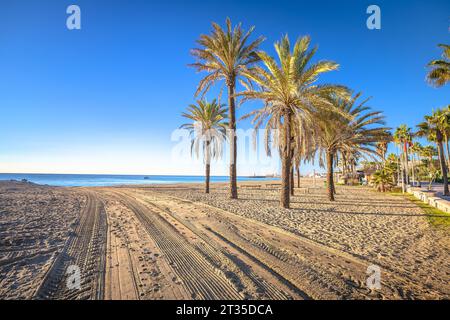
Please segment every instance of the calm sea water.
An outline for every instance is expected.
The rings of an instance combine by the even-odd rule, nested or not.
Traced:
[[[181,183],[187,183],[204,182],[204,177],[200,176],[187,176],[165,175],[150,175],[146,176],[142,175],[99,175],[77,174],[6,174],[0,173],[0,180],[20,180],[25,179],[33,183],[55,186],[110,186],[128,184],[158,184]],[[237,177],[239,181],[259,181],[274,180],[272,178]],[[226,176],[211,176],[211,182],[227,182],[229,178]]]

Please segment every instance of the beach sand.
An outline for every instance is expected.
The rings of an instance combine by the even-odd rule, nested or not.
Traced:
[[[322,180],[314,187],[311,180],[303,179],[301,189],[296,188],[291,210],[280,209],[278,186],[273,182],[241,182],[239,189],[240,200],[228,200],[226,184],[214,183],[210,194],[205,195],[201,184],[75,188],[45,187],[27,183],[0,182],[0,251],[0,299],[307,299],[450,299],[450,229],[434,226],[419,207],[403,197],[377,193],[366,187],[337,187],[336,203],[328,202]],[[67,268],[74,265],[80,268],[81,289],[70,289],[67,285]],[[381,273],[381,288],[368,288],[368,269],[379,266]]]

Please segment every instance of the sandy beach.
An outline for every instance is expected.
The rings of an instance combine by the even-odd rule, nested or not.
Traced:
[[[326,201],[326,190],[321,181],[314,187],[312,181],[304,179],[300,189],[296,188],[291,209],[280,209],[278,186],[272,182],[239,183],[240,200],[228,200],[226,184],[213,183],[210,195],[203,194],[203,185],[197,184],[77,188],[41,186],[23,182],[0,182],[0,299],[450,299],[450,234],[448,228],[433,226],[420,207],[402,197],[378,193],[366,187],[337,186],[336,203]],[[369,289],[366,283],[367,267],[377,265],[381,271],[381,289]],[[67,267],[77,265],[81,272],[81,289],[71,289],[66,285]]]

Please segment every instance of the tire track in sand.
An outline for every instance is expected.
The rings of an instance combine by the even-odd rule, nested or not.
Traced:
[[[318,299],[396,299],[412,298],[411,293],[423,291],[421,287],[390,270],[383,270],[382,290],[371,290],[366,286],[367,268],[371,263],[351,254],[294,234],[280,228],[234,214],[225,210],[199,202],[195,202],[159,192],[155,194],[147,190],[143,191],[143,196],[155,196],[164,206],[172,200],[171,207],[186,212],[192,212],[193,208],[201,212],[201,207],[207,213],[196,219],[196,225],[202,225],[206,229],[213,227],[215,232],[220,231],[218,235],[228,242],[236,244],[245,252],[252,252],[260,261],[264,261],[297,286],[306,292],[311,298]],[[427,287],[426,294],[431,298],[438,294]],[[188,218],[192,219],[192,215],[184,214],[184,219]],[[406,292],[403,288],[409,288]]]
[[[216,268],[206,260],[202,254],[170,224],[156,213],[132,197],[120,191],[114,191],[114,194],[129,208],[133,211],[138,219],[145,227],[149,235],[153,239],[172,268],[174,272],[191,294],[191,298],[196,299],[242,299],[243,297],[235,286],[222,274],[221,270]]]
[[[103,299],[104,295],[104,291],[106,258],[106,235],[107,229],[106,216],[103,204],[98,198],[94,191],[86,191],[86,204],[80,215],[77,226],[68,239],[64,247],[54,261],[52,265],[47,272],[40,286],[34,295],[38,299]],[[66,273],[70,265],[79,266],[81,279],[81,289],[71,289],[66,285],[67,277]]]
[[[228,239],[218,232],[211,229],[211,226],[201,225],[196,226],[188,220],[181,217],[175,212],[176,208],[169,208],[168,205],[174,201],[164,201],[164,206],[160,205],[153,201],[143,199],[147,205],[150,205],[155,212],[159,212],[162,217],[169,215],[173,220],[167,222],[176,225],[181,225],[203,240],[203,242],[195,243],[196,248],[204,255],[204,258],[210,261],[218,268],[225,268],[224,273],[232,269],[237,269],[240,271],[233,276],[240,276],[240,282],[245,286],[254,287],[251,294],[246,297],[252,299],[258,298],[279,300],[282,299],[309,299],[310,297],[297,286],[292,283],[289,279],[283,276],[255,255],[255,251],[242,248],[239,244]],[[191,212],[200,212],[201,208],[194,208],[190,207]],[[238,230],[233,230],[234,234]],[[244,288],[248,292],[248,288]]]

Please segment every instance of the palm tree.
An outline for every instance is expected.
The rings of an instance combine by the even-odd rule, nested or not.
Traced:
[[[428,188],[430,189],[431,184],[435,175],[436,170],[435,170],[433,162],[433,157],[439,154],[438,153],[436,149],[436,148],[431,145],[423,146],[420,152],[420,156],[426,159],[426,161],[428,164],[427,168],[429,180],[429,186]]]
[[[386,155],[389,142],[387,141],[384,141],[377,143],[377,147],[376,145],[377,150],[381,157],[383,161],[383,163],[386,159]]]
[[[427,159],[428,165],[429,167],[433,165],[433,157],[437,155],[438,154],[437,150],[434,146],[430,145],[429,145],[422,147],[422,148],[420,152],[420,156],[426,159]]]
[[[418,129],[417,134],[418,136],[427,137],[428,140],[436,142],[438,149],[438,153],[440,164],[441,172],[443,177],[444,189],[444,195],[449,195],[448,181],[444,150],[443,145],[443,137],[442,114],[442,110],[437,110],[432,112],[432,116],[425,116],[425,121],[417,125]]]
[[[374,185],[379,192],[385,192],[390,189],[390,188],[392,184],[392,175],[389,170],[383,169],[374,172],[373,176],[373,180]]]
[[[420,151],[420,156],[425,158],[428,162],[428,165],[432,165],[433,163],[433,157],[437,155],[437,151],[436,148],[430,145],[426,146],[424,146]]]
[[[428,66],[431,69],[428,74],[427,77],[428,82],[432,84],[433,86],[438,87],[444,86],[450,79],[450,45],[442,44],[437,45],[443,49],[442,59],[434,60],[429,63]]]
[[[447,169],[450,169],[450,149],[449,145],[450,129],[450,104],[442,109],[442,112],[439,118],[441,123],[441,129],[443,134],[445,146],[446,146],[447,160]]]
[[[282,161],[281,197],[280,202],[282,207],[289,208],[290,202],[290,176],[292,156],[292,134],[295,133],[295,139],[301,139],[304,145],[314,136],[310,134],[315,124],[314,115],[318,108],[334,108],[325,97],[333,92],[340,95],[347,94],[347,89],[341,86],[327,85],[328,84],[317,85],[316,82],[320,74],[338,69],[338,64],[328,61],[310,62],[318,48],[310,49],[310,38],[306,36],[298,39],[292,51],[288,36],[284,36],[280,42],[275,43],[275,47],[278,57],[279,63],[265,52],[257,52],[265,67],[256,67],[256,73],[250,72],[243,73],[260,88],[256,89],[247,85],[245,91],[241,93],[244,101],[251,99],[257,99],[265,102],[263,107],[248,114],[244,117],[254,116],[252,122],[256,130],[265,124],[266,137],[270,136],[274,129],[278,131],[277,139]]]
[[[392,182],[393,186],[398,184],[399,176],[398,177],[399,169],[399,164],[398,166],[399,161],[398,157],[393,153],[392,153],[388,155],[386,160],[384,164],[384,169],[390,173],[392,177]]]
[[[412,142],[412,137],[413,135],[411,129],[404,124],[403,124],[398,127],[394,133],[394,142],[398,144],[402,148],[401,159],[403,164],[402,167],[403,168],[402,173],[402,187],[403,193],[405,190],[405,183],[409,185],[409,168],[408,153],[409,147]]]
[[[249,31],[245,33],[239,24],[233,28],[230,19],[226,18],[226,30],[224,30],[216,23],[212,24],[213,30],[211,35],[201,35],[197,42],[201,48],[196,48],[191,51],[192,55],[196,58],[196,62],[191,65],[198,71],[204,71],[208,73],[200,82],[196,91],[196,95],[202,92],[206,93],[213,84],[220,80],[224,80],[228,90],[229,120],[230,164],[230,197],[236,200],[238,196],[237,189],[237,174],[236,170],[237,152],[235,104],[235,96],[236,82],[243,73],[251,73],[255,64],[259,59],[256,51],[258,47],[264,39],[261,37],[252,42],[248,43],[248,40],[254,29],[252,26]]]
[[[344,180],[345,184],[347,184],[348,180],[348,178],[352,177],[353,179],[355,176],[355,169],[358,162],[360,156],[359,154],[346,151],[342,151],[341,153],[336,156],[338,157],[337,162],[337,166],[341,166],[342,173]]]
[[[419,156],[422,151],[423,147],[422,146],[419,142],[414,142],[411,147],[410,149],[412,154],[412,162],[411,160],[412,165],[413,181],[417,180],[414,178],[416,177],[415,172],[415,160],[417,157],[418,161],[418,165],[420,162],[420,156]],[[418,186],[421,187],[420,175],[419,177],[418,175]]]
[[[334,96],[329,97],[335,107],[341,111],[340,113],[327,110],[319,112],[316,118],[319,126],[319,158],[322,165],[326,162],[327,170],[327,177],[328,197],[330,201],[334,201],[335,188],[333,175],[334,161],[338,154],[350,154],[356,157],[364,155],[374,157],[378,155],[376,148],[377,143],[389,140],[388,127],[373,125],[384,125],[384,117],[381,112],[375,111],[370,111],[369,107],[364,104],[369,100],[367,99],[356,105],[357,99],[362,95],[359,92],[350,99],[344,99]]]
[[[180,127],[189,130],[191,138],[191,153],[199,157],[200,149],[202,150],[205,164],[205,193],[209,193],[210,175],[210,165],[212,160],[221,156],[222,152],[222,145],[226,138],[226,129],[228,125],[226,121],[227,117],[227,108],[220,104],[215,99],[210,103],[205,100],[198,100],[196,105],[192,104],[188,106],[187,111],[181,115],[193,121],[193,123],[184,124]]]

